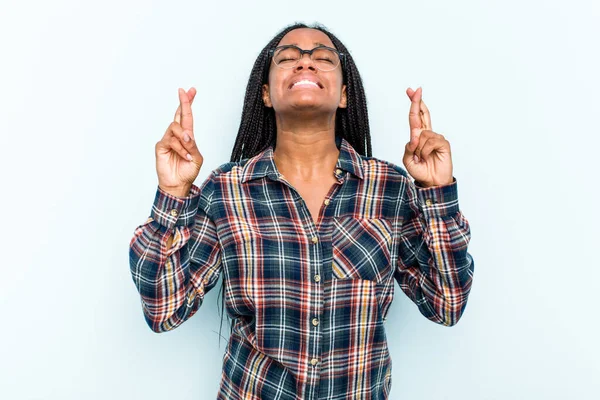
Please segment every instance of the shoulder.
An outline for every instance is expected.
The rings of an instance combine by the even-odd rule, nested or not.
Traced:
[[[216,196],[218,197],[223,191],[223,187],[228,185],[232,181],[239,180],[243,166],[249,160],[245,159],[237,162],[227,162],[223,163],[211,171],[197,190],[197,192],[202,194],[202,196],[210,200]]]
[[[395,178],[399,180],[410,180],[410,177],[406,170],[401,166],[392,162],[375,157],[369,156],[371,157],[360,155],[364,171],[367,176],[378,176],[385,175],[391,178]]]
[[[211,177],[218,179],[226,178],[230,178],[235,176],[239,176],[244,166],[250,159],[242,159],[244,160],[233,162],[226,162],[220,165],[211,172]]]

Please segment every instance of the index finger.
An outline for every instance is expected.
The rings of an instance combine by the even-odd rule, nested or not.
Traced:
[[[181,125],[183,129],[193,133],[193,117],[190,102],[187,95],[184,90],[180,88],[179,91],[179,97],[181,109]]]
[[[193,87],[188,90],[187,95],[191,106],[193,103],[196,93],[196,91]],[[174,122],[177,122],[179,125],[181,122],[181,105],[178,105],[177,109],[174,115]]]
[[[421,100],[420,104],[421,108],[421,115],[423,129],[430,130],[432,129],[430,113],[427,107],[423,101]]]
[[[431,117],[428,108],[424,102],[422,98],[422,91],[421,93],[420,108],[421,128],[427,130],[432,130]],[[412,98],[416,92],[409,87],[406,92],[412,102]]]
[[[411,98],[411,104],[409,114],[409,122],[411,133],[413,129],[420,129],[425,128],[422,126],[421,113],[420,115],[421,107],[421,98],[422,90],[419,86]]]

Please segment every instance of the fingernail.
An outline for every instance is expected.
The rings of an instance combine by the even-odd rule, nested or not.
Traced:
[[[414,159],[417,164],[419,161],[419,157],[416,155],[414,155]]]
[[[187,156],[186,156],[189,161],[192,161],[192,157],[191,154],[188,153]]]
[[[184,135],[184,140],[185,142],[189,142],[190,141],[190,137],[186,132]]]

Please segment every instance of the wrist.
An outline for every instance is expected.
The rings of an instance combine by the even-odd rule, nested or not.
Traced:
[[[452,184],[455,182],[455,178],[453,176],[449,181],[437,182],[424,182],[416,181],[415,179],[415,184],[420,187],[425,188],[444,186]]]
[[[177,197],[186,197],[190,194],[191,184],[187,185],[178,187],[168,187],[160,185],[159,184],[160,189],[172,196]]]

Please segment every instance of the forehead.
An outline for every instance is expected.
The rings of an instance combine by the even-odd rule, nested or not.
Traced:
[[[310,28],[298,28],[289,32],[283,37],[279,43],[279,45],[289,45],[294,44],[305,49],[309,49],[320,45],[324,45],[330,47],[335,47],[330,39],[326,34],[319,30]]]

